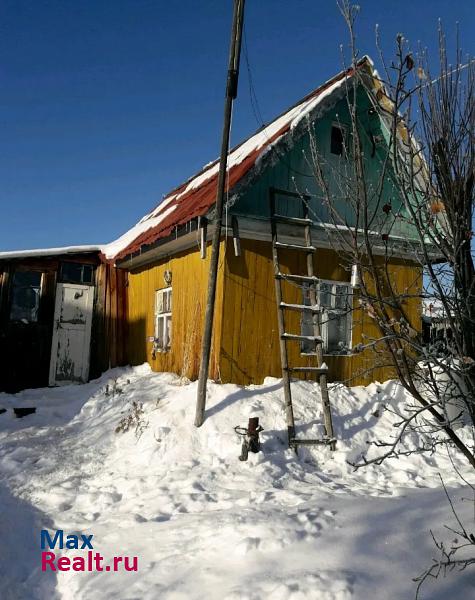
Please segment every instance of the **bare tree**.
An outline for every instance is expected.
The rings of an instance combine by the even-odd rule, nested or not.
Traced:
[[[418,583],[416,591],[416,600],[419,598],[419,594],[424,583],[430,578],[437,578],[441,575],[445,576],[449,573],[455,571],[463,571],[468,567],[475,564],[475,556],[465,553],[472,551],[475,544],[475,537],[474,533],[470,532],[459,517],[447,489],[441,476],[439,475],[443,487],[454,519],[457,524],[453,527],[446,526],[446,529],[454,536],[449,543],[437,539],[431,530],[431,535],[435,546],[438,551],[438,557],[432,560],[432,564],[413,580]],[[464,482],[475,492],[475,488],[471,485],[461,476]]]
[[[359,56],[355,41],[355,20],[358,8],[343,0],[338,5],[347,25],[350,36],[350,60],[345,62],[350,74],[346,81],[346,109],[341,116],[344,149],[337,165],[326,158],[311,127],[309,164],[314,172],[325,213],[320,223],[358,286],[357,307],[349,308],[372,322],[375,334],[364,339],[352,352],[372,352],[375,366],[391,365],[401,383],[414,400],[399,416],[394,439],[376,442],[382,453],[372,460],[363,457],[356,468],[403,454],[400,443],[409,430],[417,430],[424,441],[416,451],[432,451],[440,444],[460,452],[475,470],[475,276],[473,246],[473,216],[475,197],[475,59],[463,56],[457,39],[453,63],[449,62],[444,33],[440,27],[437,71],[433,73],[427,52],[421,48],[413,52],[402,34],[397,35],[394,58],[388,61],[382,51],[378,36],[376,42],[382,69],[379,75],[370,60]],[[420,578],[420,582],[453,568],[463,568],[475,562],[475,558],[458,558],[461,547],[475,545],[475,538],[457,518],[459,538],[465,542],[462,546],[437,544],[442,556]],[[421,314],[425,303],[443,324],[444,336],[425,340],[421,326]],[[398,263],[414,275],[402,285],[396,275]],[[458,427],[466,424],[462,434]]]
[[[354,34],[355,8],[344,2],[339,5],[349,28],[351,44],[351,74],[346,83],[346,103],[344,153],[337,166],[326,160],[312,131],[308,161],[314,172],[326,211],[322,224],[346,265],[358,279],[358,310],[376,325],[377,334],[362,341],[352,352],[372,350],[378,358],[376,364],[391,364],[403,386],[416,401],[402,421],[400,432],[424,422],[432,440],[426,449],[432,449],[433,431],[444,432],[443,442],[449,441],[475,467],[474,440],[461,439],[455,431],[464,418],[473,427],[475,419],[475,285],[472,243],[475,161],[475,61],[468,59],[464,64],[458,47],[454,66],[448,63],[443,32],[439,37],[439,71],[435,77],[430,70],[426,52],[411,53],[402,34],[397,36],[395,58],[388,64],[382,52],[383,75],[378,74],[369,60],[358,56]],[[447,334],[443,340],[423,340],[420,315],[425,300],[443,316]],[[413,280],[401,287],[396,278],[398,260],[400,265],[412,267]],[[377,461],[398,453],[396,440]]]

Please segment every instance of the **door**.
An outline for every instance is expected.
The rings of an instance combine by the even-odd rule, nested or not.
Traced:
[[[88,381],[91,331],[94,290],[94,286],[68,283],[58,283],[56,290],[56,294],[53,333],[49,380],[51,386],[85,382]]]

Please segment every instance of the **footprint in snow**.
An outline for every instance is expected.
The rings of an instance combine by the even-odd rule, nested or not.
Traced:
[[[261,539],[258,537],[245,537],[235,548],[235,553],[241,556],[245,556],[250,552],[258,549],[261,543]]]
[[[138,523],[143,523],[148,521],[149,520],[139,514],[134,514],[133,516],[134,520]]]
[[[171,515],[165,514],[161,515],[159,515],[152,519],[152,521],[157,522],[165,522],[170,520],[171,519]]]

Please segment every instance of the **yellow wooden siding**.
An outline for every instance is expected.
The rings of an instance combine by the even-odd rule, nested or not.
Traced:
[[[198,376],[203,324],[207,292],[210,250],[208,245],[207,259],[201,259],[198,250],[192,249],[130,272],[128,282],[128,349],[129,359],[132,364],[139,364],[148,361],[154,371],[169,371],[194,379]],[[152,356],[152,343],[147,341],[148,336],[154,336],[154,312],[155,290],[166,287],[164,280],[164,273],[168,269],[172,274],[172,339],[170,352],[157,352],[154,360]],[[219,379],[219,368],[218,353],[221,338],[223,275],[223,260],[221,260],[218,276],[213,342],[210,367],[210,378]]]
[[[272,260],[270,243],[241,240],[242,257],[235,257],[231,247],[227,249],[224,279],[223,322],[220,365],[221,381],[241,384],[261,383],[266,375],[281,377],[281,370]],[[325,360],[330,368],[330,380],[343,381],[351,385],[365,384],[375,380],[384,380],[394,375],[393,370],[385,365],[388,361],[384,353],[376,354],[372,349],[352,356],[326,356]],[[323,279],[338,281],[349,281],[350,274],[344,267],[341,259],[335,251],[321,249],[316,252],[314,264],[316,274]],[[409,290],[416,291],[421,288],[420,268],[395,260],[390,269],[396,288],[401,291]],[[352,344],[364,343],[380,335],[374,321],[358,307],[358,300],[356,292],[354,298],[353,329]],[[291,273],[306,273],[305,258],[302,254],[290,251],[281,255],[281,271]],[[314,365],[313,359],[301,355],[299,342],[289,342],[289,363],[293,366]],[[301,288],[283,281],[283,300],[290,303],[302,303]],[[407,302],[407,312],[415,329],[420,325],[420,299],[414,298]],[[300,333],[300,312],[286,311],[286,331]],[[362,337],[363,330],[366,337]]]
[[[148,361],[155,371],[171,371],[194,379],[198,376],[202,334],[207,289],[210,249],[208,247],[208,259],[202,260],[197,250],[190,250],[129,273],[127,310],[128,318],[128,358],[133,365]],[[211,378],[240,384],[261,383],[267,375],[281,377],[281,372],[273,271],[270,243],[247,240],[241,240],[242,255],[235,258],[231,239],[226,250],[222,241],[210,373]],[[375,380],[382,381],[395,375],[384,352],[367,351],[351,356],[325,356],[331,380],[342,381],[351,385],[366,384]],[[172,310],[172,343],[170,352],[156,354],[155,360],[151,355],[152,344],[146,338],[154,335],[154,305],[155,291],[166,286],[163,276],[166,269],[172,272],[173,305]],[[315,272],[320,278],[336,281],[349,281],[349,273],[338,254],[331,250],[319,249],[315,257]],[[420,268],[395,260],[389,268],[397,290],[419,293],[421,282]],[[354,293],[354,303],[352,345],[380,337],[376,323],[358,306],[358,294]],[[283,272],[304,273],[306,269],[304,256],[294,251],[283,254],[281,266]],[[299,342],[290,342],[288,346],[290,364],[294,366],[313,365],[313,358],[301,356]],[[420,299],[415,297],[407,300],[407,313],[415,329],[420,328]],[[283,288],[285,302],[301,303],[301,288],[284,281]],[[286,331],[300,333],[300,313],[288,311],[286,315]]]

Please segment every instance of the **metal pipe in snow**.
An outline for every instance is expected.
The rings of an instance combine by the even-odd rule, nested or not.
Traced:
[[[215,303],[220,241],[221,234],[226,178],[231,118],[233,102],[237,95],[237,91],[245,0],[234,0],[234,6],[232,28],[224,110],[224,117],[220,161],[217,192],[215,226],[213,234],[210,262],[206,311],[202,343],[202,351],[199,375],[195,424],[198,428],[203,424],[206,405],[206,386],[208,377]]]

